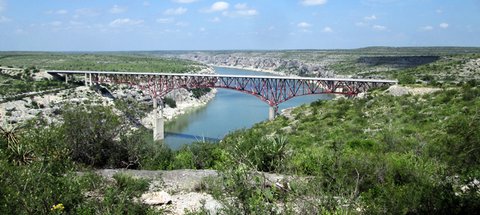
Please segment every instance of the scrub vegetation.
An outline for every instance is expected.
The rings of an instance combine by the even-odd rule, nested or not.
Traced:
[[[160,210],[143,205],[137,198],[149,188],[149,181],[120,174],[115,175],[112,180],[107,180],[92,172],[98,169],[113,168],[156,170],[191,169],[215,169],[220,176],[206,180],[198,190],[209,193],[223,204],[220,214],[476,214],[480,209],[480,90],[476,76],[461,76],[451,73],[452,77],[465,79],[446,82],[448,71],[464,70],[458,66],[479,59],[471,54],[471,58],[446,61],[442,58],[427,64],[399,70],[395,73],[402,83],[436,87],[441,89],[431,94],[395,96],[389,95],[382,89],[374,90],[362,98],[319,101],[296,108],[272,121],[259,123],[250,128],[233,132],[218,143],[197,142],[174,151],[162,143],[152,141],[151,131],[141,127],[133,130],[128,124],[132,118],[151,109],[133,102],[117,101],[115,105],[121,114],[109,107],[96,105],[70,105],[59,111],[61,123],[49,124],[39,117],[17,128],[1,124],[0,138],[0,214],[163,214]],[[282,181],[268,182],[265,174],[276,174],[284,176]],[[207,214],[204,209],[190,214]],[[194,90],[194,95],[206,93],[202,90]],[[386,59],[377,59],[380,63]]]
[[[362,99],[343,99],[317,102],[297,108],[287,117],[282,116],[271,122],[259,123],[250,129],[237,131],[229,135],[220,143],[195,143],[174,151],[161,144],[150,142],[149,130],[131,131],[124,126],[126,118],[114,114],[110,108],[99,106],[84,106],[67,109],[61,113],[66,122],[60,125],[38,126],[39,121],[35,121],[18,130],[3,129],[0,150],[2,170],[0,181],[2,213],[50,213],[55,205],[63,204],[62,213],[88,213],[94,211],[105,213],[158,213],[133,200],[147,187],[148,182],[122,175],[116,176],[114,182],[108,182],[92,174],[76,175],[77,170],[87,171],[94,168],[175,169],[215,169],[219,171],[220,177],[205,185],[204,191],[211,193],[225,205],[221,213],[236,214],[297,213],[371,213],[418,214],[431,213],[472,214],[480,208],[480,165],[479,161],[480,137],[480,90],[476,82],[472,81],[466,84],[427,95],[394,97],[377,91]],[[287,180],[281,187],[265,184],[264,172],[294,176],[296,180]]]
[[[0,52],[0,65],[20,68],[37,67],[38,69],[53,70],[79,70],[102,71],[135,72],[150,72],[173,73],[182,73],[202,70],[203,66],[192,61],[162,58],[158,57],[141,55],[137,53],[117,53],[113,52],[103,53],[48,53],[26,52]]]

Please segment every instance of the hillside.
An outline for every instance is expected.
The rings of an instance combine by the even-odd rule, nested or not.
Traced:
[[[209,51],[143,52],[141,54],[174,58],[186,59],[212,65],[248,69],[268,71],[289,75],[317,77],[347,77],[370,78],[399,79],[406,83],[424,82],[447,83],[456,83],[473,79],[480,80],[480,48],[470,47],[368,47],[357,49],[329,50],[286,50],[264,51],[257,50],[219,51]]]
[[[460,88],[447,89],[431,94],[395,97],[379,91],[371,93],[364,99],[321,101],[297,108],[271,122],[259,123],[250,129],[235,132],[225,138],[219,147],[222,152],[218,165],[224,174],[223,186],[227,186],[228,194],[239,199],[240,205],[249,203],[249,207],[235,210],[233,204],[230,209],[242,213],[248,213],[262,207],[260,210],[291,210],[307,214],[331,212],[378,214],[433,213],[470,214],[479,209],[480,187],[478,180],[480,176],[480,99],[480,90],[475,82]],[[283,181],[287,192],[262,185],[261,178],[250,186],[243,187],[249,178],[241,174],[250,171],[272,172],[305,177],[309,180],[296,179]],[[278,204],[267,204],[272,201]]]
[[[394,63],[408,68],[395,70],[402,83],[410,83],[407,87],[395,86],[390,89],[376,89],[360,98],[319,101],[286,111],[273,121],[259,123],[249,129],[232,132],[219,143],[197,142],[175,151],[158,142],[152,142],[151,131],[141,126],[131,129],[132,120],[151,111],[149,103],[132,101],[129,97],[145,100],[145,95],[124,92],[123,86],[113,90],[120,99],[114,102],[89,88],[44,81],[29,85],[23,84],[30,76],[21,75],[16,77],[4,76],[4,87],[19,86],[23,91],[8,88],[11,93],[30,91],[30,89],[77,88],[56,94],[65,104],[54,108],[41,96],[26,96],[18,101],[30,110],[6,108],[2,120],[14,119],[18,113],[29,112],[26,122],[1,126],[0,151],[0,165],[3,170],[0,176],[0,214],[35,213],[60,213],[83,214],[100,213],[171,214],[181,208],[192,214],[216,212],[223,214],[377,214],[473,214],[480,209],[480,132],[480,90],[477,78],[479,68],[477,55],[456,55],[452,57],[422,57],[429,63],[424,64],[414,57],[402,57],[403,64],[399,64],[396,58],[374,56],[371,64],[379,66]],[[143,201],[142,194],[157,194],[168,191],[176,202],[172,206],[164,205],[150,206]],[[162,178],[156,170],[176,170],[180,169],[216,170],[198,172],[186,170],[174,176],[194,178],[194,183],[185,178],[183,189],[171,182],[180,180]],[[109,175],[105,179],[92,171],[106,168],[147,170],[154,178],[107,171]],[[45,111],[59,119],[53,122],[41,115]],[[200,198],[209,200],[202,207]],[[181,204],[192,204],[196,207],[185,207]],[[196,177],[202,172],[209,173],[201,177]]]

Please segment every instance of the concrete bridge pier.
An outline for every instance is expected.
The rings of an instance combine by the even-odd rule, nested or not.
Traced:
[[[68,84],[68,74],[65,74],[65,83]]]
[[[85,78],[84,76],[85,81],[83,82],[85,82],[85,86],[88,87],[89,85],[88,78],[88,74],[86,73],[84,74]]]
[[[92,73],[89,73],[89,80],[90,86],[94,86],[93,85]]]
[[[162,107],[160,107],[160,110],[158,110],[157,105],[157,99],[155,98],[153,98],[154,117],[153,126],[153,137],[154,141],[163,140],[164,138],[164,123],[162,111]]]
[[[270,121],[274,120],[277,114],[278,109],[278,105],[274,105],[276,106],[270,106],[269,109],[269,119]]]

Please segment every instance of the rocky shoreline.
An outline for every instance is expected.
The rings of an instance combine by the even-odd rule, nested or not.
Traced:
[[[260,72],[268,73],[273,74],[279,76],[287,76],[287,74],[285,74],[285,73],[272,70],[267,69],[257,68],[246,66],[229,66],[213,64],[209,64],[209,66],[223,68],[237,69],[242,70],[246,70]],[[293,76],[297,77],[297,75],[291,74],[293,75],[288,75],[289,76]]]
[[[279,55],[275,53],[265,53],[261,52],[247,53],[238,52],[226,53],[220,53],[197,52],[188,54],[172,55],[168,57],[174,57],[182,59],[187,59],[209,65],[214,65],[220,67],[243,69],[286,75],[306,76],[313,77],[334,77],[334,73],[328,67],[330,61],[314,61],[308,62],[294,58],[283,58]]]
[[[116,113],[121,114],[121,111],[115,108],[115,99],[132,99],[138,102],[151,105],[151,99],[149,95],[135,88],[129,87],[125,85],[117,85],[115,86],[110,86],[107,95],[98,88],[81,86],[69,89],[35,95],[27,96],[17,100],[0,103],[0,119],[3,124],[19,125],[37,117],[41,117],[48,123],[57,123],[61,121],[60,115],[61,109],[68,105],[72,105],[93,104],[113,107]],[[214,89],[199,98],[194,98],[193,93],[185,89],[177,89],[165,95],[173,100],[177,103],[175,108],[164,106],[162,113],[165,120],[169,121],[180,115],[185,114],[197,108],[205,105],[215,97],[216,90]],[[139,119],[143,126],[151,129],[153,120],[153,109],[150,113],[146,113],[144,118]],[[208,68],[201,71],[201,73],[206,73],[210,74],[214,72],[212,68]]]

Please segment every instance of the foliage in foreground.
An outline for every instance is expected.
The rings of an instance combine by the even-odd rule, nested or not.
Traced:
[[[227,211],[235,213],[275,213],[279,211],[297,213],[336,213],[411,214],[439,213],[458,214],[473,214],[480,209],[480,157],[480,89],[473,83],[457,89],[447,89],[432,95],[395,97],[383,95],[363,99],[330,101],[326,102],[321,101],[295,109],[290,119],[281,117],[272,122],[258,124],[251,129],[236,132],[226,137],[220,145],[224,159],[219,167],[223,174],[222,188],[211,189],[220,198],[226,199]],[[268,186],[262,173],[252,176],[252,172],[259,171],[273,172],[299,176],[288,184],[288,191],[284,191],[275,186]],[[278,144],[280,137],[286,138],[286,144]],[[232,202],[229,198],[238,200]]]
[[[81,175],[75,172],[75,164],[70,157],[69,148],[64,139],[64,135],[60,127],[29,129],[29,132],[7,138],[0,139],[0,186],[0,214],[126,214],[145,214],[154,212],[134,199],[148,188],[148,182],[140,179],[135,179],[125,175],[114,175],[114,181],[108,181],[92,173]]]
[[[92,175],[79,176],[73,172],[82,167],[100,167],[158,169],[176,169],[180,168],[203,169],[214,168],[220,171],[220,177],[200,188],[211,193],[224,204],[223,214],[273,214],[277,213],[330,214],[342,213],[405,214],[443,213],[454,214],[472,214],[480,209],[480,165],[479,161],[480,137],[480,88],[472,82],[457,89],[448,89],[429,95],[395,97],[373,93],[366,99],[320,101],[295,109],[289,118],[283,116],[271,122],[260,123],[250,129],[231,133],[220,144],[196,143],[174,151],[161,144],[150,142],[145,130],[130,131],[124,127],[125,118],[113,113],[109,107],[79,107],[64,110],[63,118],[68,120],[63,125],[46,127],[40,129],[28,128],[18,135],[18,141],[8,138],[0,138],[0,164],[3,171],[0,178],[0,210],[1,214],[44,213],[55,210],[71,213],[89,214],[94,213],[152,213],[149,209],[136,203],[133,198],[146,188],[147,182],[134,180],[124,176],[116,176],[113,184]],[[277,183],[268,181],[265,172],[288,175],[294,177]]]

